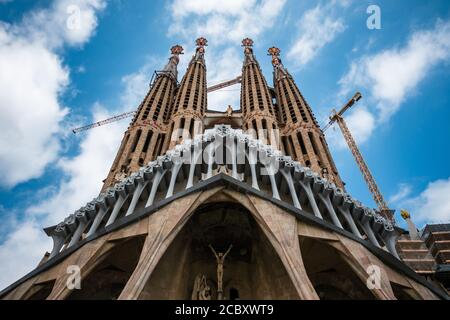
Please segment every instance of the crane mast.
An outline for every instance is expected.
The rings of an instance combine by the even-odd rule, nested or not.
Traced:
[[[363,97],[361,95],[358,91],[339,112],[334,111],[330,117],[330,121],[323,130],[324,132],[333,124],[337,122],[347,144],[359,168],[376,204],[381,214],[387,219],[392,220],[393,218],[393,212],[389,209],[387,204],[375,181],[375,180],[368,167],[347,125],[342,114]]]

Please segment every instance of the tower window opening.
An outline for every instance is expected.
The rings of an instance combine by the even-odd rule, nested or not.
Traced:
[[[252,88],[251,82],[251,78],[253,75],[251,67],[248,67],[247,70],[247,76],[246,78],[248,90],[247,91],[248,97],[249,95],[250,112],[254,111],[254,103],[253,96],[251,88]]]
[[[291,81],[288,80],[288,84],[291,91],[295,99],[295,101],[299,109],[301,115],[304,122],[308,122],[308,119],[304,110],[304,106],[300,98],[299,97],[300,93],[296,89]]]
[[[161,134],[158,134],[156,140],[155,148],[154,148],[152,157],[153,159],[157,157],[159,155],[157,151],[158,146],[159,148],[160,138]]]
[[[307,150],[305,146],[305,144],[301,133],[300,130],[297,134],[297,138],[300,145],[301,149],[303,155],[307,155]]]
[[[252,126],[254,130],[256,138],[258,138],[258,130],[256,120],[255,118],[252,122]]]
[[[169,95],[169,103],[170,104],[166,105],[164,112],[164,121],[168,121],[172,113],[174,102],[172,97],[172,93],[173,89],[172,85],[170,86]]]
[[[287,145],[288,141],[287,143],[287,137],[283,136],[281,140],[282,140],[282,143],[285,155],[289,155],[289,150]]]
[[[294,109],[293,104],[291,100],[291,96],[290,95],[287,86],[283,83],[285,82],[281,82],[283,91],[285,96],[287,105],[292,122],[296,123],[297,121],[297,117]]]
[[[140,138],[142,131],[143,130],[138,130],[131,149],[131,153],[135,152],[137,144]]]
[[[190,120],[189,133],[192,140],[194,136],[194,126],[195,120],[193,119]]]
[[[162,84],[162,80],[159,80],[154,91],[153,91],[152,95],[149,100],[142,116],[142,120],[146,120],[150,112],[152,106],[156,97],[156,96],[160,89]]]
[[[313,135],[311,132],[308,132],[308,135],[312,145],[314,153],[316,154],[314,155],[319,155],[316,143],[315,142]]]
[[[269,141],[270,137],[268,137],[268,132],[267,121],[266,119],[262,119],[262,131],[260,136],[264,138],[265,140],[267,137]]]
[[[142,152],[146,153],[148,150],[149,145],[152,137],[153,135],[153,131],[151,130],[149,130],[147,134],[147,135],[143,148]]]
[[[163,101],[165,98],[168,85],[170,80],[169,81],[166,77],[164,81],[164,86],[160,94],[157,105],[156,105],[153,116],[153,120],[156,121],[158,119],[161,108]]]
[[[181,118],[179,127],[180,129],[184,129],[185,123],[185,118]]]
[[[161,134],[160,133],[159,138],[157,149],[157,153],[155,154],[160,155],[161,155],[161,153],[163,145],[165,138],[165,134]]]
[[[266,119],[262,119],[262,126],[263,130],[267,130],[267,120]]]
[[[289,154],[294,158],[296,159],[297,157],[294,150],[295,150],[293,139],[293,137],[291,136],[289,136],[288,143]]]

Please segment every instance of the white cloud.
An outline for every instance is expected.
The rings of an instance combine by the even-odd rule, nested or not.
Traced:
[[[0,23],[0,106],[2,134],[0,138],[0,185],[4,187],[12,187],[20,183],[41,176],[48,164],[55,161],[61,150],[59,135],[64,134],[63,122],[69,109],[60,104],[59,97],[69,87],[69,69],[63,63],[59,55],[62,46],[80,46],[90,39],[97,25],[96,13],[104,7],[104,0],[81,0],[75,1],[55,0],[48,9],[40,9],[27,13],[20,23],[12,24]],[[57,222],[97,194],[102,180],[106,174],[108,165],[122,131],[121,126],[109,126],[109,135],[101,129],[97,130],[95,136],[88,135],[81,145],[81,153],[73,159],[62,159],[56,165],[64,171],[65,177],[58,192],[52,193],[52,197],[27,210],[23,218],[11,217],[8,223],[8,234],[3,234],[0,249],[0,287],[4,287],[36,266],[46,250],[50,250],[51,242],[41,229],[45,225]],[[74,29],[67,28],[67,19],[70,15],[69,6],[76,4],[80,10],[80,25]],[[93,115],[99,119],[107,115],[98,107]]]
[[[0,185],[11,187],[26,180],[40,176],[43,172],[46,165],[55,159],[59,150],[59,142],[56,135],[59,129],[59,124],[67,112],[66,108],[59,105],[58,98],[59,94],[64,90],[68,82],[68,70],[62,66],[58,56],[38,44],[29,43],[24,40],[10,37],[8,33],[0,26],[0,78],[0,114],[0,125],[2,129],[2,134],[0,140]]]
[[[261,33],[274,25],[278,16],[285,4],[286,0],[231,0],[227,1],[217,0],[195,0],[191,1],[175,0],[170,7],[173,21],[169,30],[169,34],[174,35],[183,35],[186,39],[201,36],[208,38],[211,42],[220,43],[227,41],[235,43],[239,43],[244,37],[253,37],[255,40]]]
[[[248,1],[236,0],[223,1],[213,0],[209,1],[205,0],[190,0],[192,1],[174,0],[171,6],[171,9],[174,17],[179,18],[187,16],[192,14],[201,15],[205,15],[213,13],[216,13],[232,15],[239,15],[242,11],[246,11],[255,6],[256,2],[255,0],[246,0]]]
[[[0,265],[0,288],[4,287],[13,281],[18,279],[37,265],[45,251],[51,250],[51,242],[43,232],[42,227],[59,223],[66,217],[98,195],[102,185],[102,181],[106,176],[118,149],[125,130],[129,122],[129,119],[103,126],[85,132],[81,139],[79,154],[72,158],[62,158],[56,164],[64,176],[57,187],[49,191],[41,201],[26,210],[25,222],[14,222],[14,227],[0,246],[0,261],[9,261]],[[154,70],[151,58],[149,63],[135,73],[123,77],[124,89],[120,97],[121,107],[117,110],[107,111],[99,104],[93,105],[93,122],[105,119],[122,112],[132,110],[138,105],[148,89],[148,75],[147,70]],[[16,240],[21,234],[25,239]],[[20,244],[20,250],[15,248]]]
[[[416,224],[421,225],[427,223],[450,223],[450,178],[439,180],[429,183],[425,190],[416,197],[402,201],[402,205],[411,212],[412,219]]]
[[[97,16],[98,12],[106,6],[106,0],[55,0],[49,8],[33,11],[28,14],[17,28],[13,28],[13,32],[20,36],[28,38],[43,43],[50,48],[59,47],[63,45],[80,46],[87,42],[94,33],[98,23]]]
[[[443,62],[449,61],[450,55],[450,21],[438,21],[433,29],[414,32],[405,46],[388,49],[373,55],[366,55],[351,63],[349,71],[340,81],[341,89],[341,96],[346,96],[361,88],[368,105],[374,106],[369,111],[376,120],[375,125],[386,121],[395,114],[407,98],[416,94],[418,85],[424,80],[432,68]]]
[[[38,223],[34,220],[28,220],[20,225],[9,234],[7,239],[0,247],[0,261],[2,262],[0,265],[0,290],[18,279],[32,269],[37,266],[43,255],[43,248],[51,246],[51,241],[40,228]]]
[[[292,62],[294,66],[300,67],[306,64],[314,58],[320,51],[324,47],[331,42],[341,33],[346,29],[346,26],[343,18],[337,17],[335,13],[337,8],[336,4],[343,5],[347,4],[333,1],[325,5],[320,4],[313,8],[305,12],[299,20],[298,25],[297,36],[287,54],[287,56]]]
[[[357,109],[347,117],[346,116],[346,121],[349,128],[352,134],[354,139],[360,143],[366,141],[369,137],[374,129],[375,125],[375,120],[372,114],[365,109],[366,108],[360,107],[362,108]]]
[[[81,45],[87,41],[93,33],[97,24],[96,13],[104,7],[104,1],[96,0],[81,0],[77,1],[55,0],[48,9],[41,9],[30,12],[17,24],[7,24],[0,21],[0,85],[1,89],[0,94],[0,125],[2,129],[0,140],[0,186],[11,187],[28,180],[42,175],[47,165],[55,160],[60,150],[58,135],[61,130],[61,123],[69,110],[60,104],[59,98],[69,84],[69,71],[58,54],[54,49],[63,45]],[[76,4],[81,10],[79,28],[69,29],[66,24],[70,16],[67,11],[68,5]]]
[[[98,195],[102,185],[102,180],[105,179],[118,148],[122,137],[129,121],[125,120],[105,126],[99,127],[87,132],[80,145],[80,151],[78,155],[72,158],[62,158],[58,161],[57,165],[62,171],[66,177],[62,181],[59,186],[58,191],[49,198],[35,206],[28,209],[29,214],[37,215],[46,217],[44,223],[48,225],[59,223],[67,216]],[[97,104],[94,108],[94,122],[105,119],[113,115]]]
[[[408,184],[404,183],[400,183],[398,191],[395,194],[390,197],[388,202],[392,205],[392,204],[396,204],[399,203],[404,200],[410,195],[412,191],[412,187]]]
[[[346,115],[345,120],[348,127],[353,137],[357,144],[361,144],[365,142],[370,136],[375,128],[375,119],[372,113],[368,112],[366,107],[362,106],[358,106],[358,109],[356,109],[348,115]],[[338,126],[338,124],[334,124],[327,132],[327,139],[331,145],[336,146],[342,149],[349,148]]]
[[[62,170],[64,177],[59,184],[56,192],[52,193],[41,202],[27,209],[24,223],[17,223],[7,236],[5,241],[0,246],[0,288],[18,279],[37,265],[45,251],[51,250],[51,242],[41,228],[58,223],[83,205],[97,196],[102,185],[102,181],[106,176],[113,160],[128,122],[126,121],[111,124],[107,126],[99,127],[87,132],[80,145],[80,153],[73,158],[61,158],[56,165]],[[97,104],[94,108],[94,121],[102,120],[113,115]]]

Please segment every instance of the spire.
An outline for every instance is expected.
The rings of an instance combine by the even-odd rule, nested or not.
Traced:
[[[270,47],[268,51],[274,70],[274,84],[281,129],[280,129],[282,145],[285,154],[289,155],[294,159],[316,172],[329,181],[335,183],[339,188],[344,188],[336,167],[323,134],[310,107],[301,93],[293,78],[284,66],[280,57],[280,49],[276,47]]]
[[[268,49],[269,54],[272,58],[272,63],[274,70],[274,84],[277,94],[277,98],[281,113],[280,118],[281,122],[285,123],[294,122],[292,123],[301,122],[314,124],[318,129],[319,126],[311,109],[301,93],[294,80],[282,63],[280,56],[281,50],[275,46]]]
[[[279,80],[281,76],[290,76],[290,75],[284,67],[280,58],[279,58],[281,50],[276,47],[272,47],[268,49],[268,53],[272,58],[272,64],[274,68],[274,76],[276,80]]]
[[[208,40],[203,37],[199,37],[201,38],[196,39],[196,43],[197,49],[196,47],[196,52],[191,61],[191,63],[196,62],[200,62],[204,64],[205,64],[204,57],[205,51],[205,47],[208,46]]]
[[[274,129],[278,128],[278,122],[275,115],[271,92],[270,91],[265,78],[253,52],[253,40],[249,38],[242,39],[242,46],[244,49],[244,61],[242,71],[241,102],[241,109],[243,113],[243,117],[244,129],[253,131],[260,140],[276,146],[278,140],[272,137]]]
[[[174,45],[171,49],[172,56],[170,57],[168,62],[164,68],[163,71],[170,75],[176,80],[177,80],[178,71],[177,70],[177,66],[179,62],[179,56],[180,54],[184,54],[183,51],[183,47],[179,45]]]
[[[204,58],[205,52],[205,48],[208,42],[205,38],[201,37],[196,40],[196,51],[192,58],[185,74],[182,79],[176,95],[175,102],[172,107],[174,112],[170,111],[171,117],[171,128],[168,133],[171,141],[164,144],[171,148],[183,139],[193,136],[201,132],[201,120],[206,110],[207,104],[206,66]],[[180,133],[184,135],[180,139]]]
[[[170,116],[177,84],[177,66],[179,62],[179,55],[183,53],[183,47],[176,45],[171,48],[171,56],[168,62],[162,71],[158,72],[155,80],[137,111],[135,116],[125,134],[118,152],[108,175],[106,179],[102,190],[104,190],[116,182],[125,178],[145,164],[159,156],[163,151],[163,145],[166,134],[165,129],[166,123]]]
[[[242,40],[242,47],[244,47],[244,56],[245,54],[244,61],[244,65],[248,64],[249,63],[257,63],[253,53],[253,48],[252,50],[253,43],[254,43],[252,39],[248,38],[246,38]]]

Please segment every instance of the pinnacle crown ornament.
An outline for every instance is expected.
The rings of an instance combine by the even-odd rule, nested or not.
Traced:
[[[242,42],[242,46],[247,47],[252,47],[254,43],[255,42],[251,39],[247,37],[248,38],[243,39]]]
[[[196,44],[199,48],[200,47],[208,46],[208,42],[206,38],[202,37],[201,37],[197,39],[196,40]]]
[[[184,54],[184,48],[181,46],[177,44],[177,45],[172,46],[170,50],[171,50],[172,55],[177,55]]]

